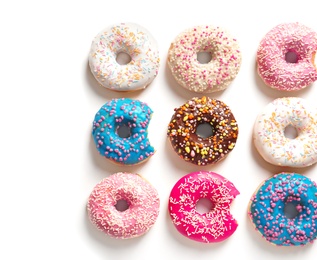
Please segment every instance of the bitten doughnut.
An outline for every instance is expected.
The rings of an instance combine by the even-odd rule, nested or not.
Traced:
[[[238,137],[238,126],[234,116],[228,106],[221,101],[207,97],[197,98],[199,97],[194,97],[178,108],[176,108],[168,126],[167,135],[176,153],[183,159],[188,162],[198,165],[203,165],[214,164],[225,158],[234,148]],[[197,128],[202,124],[208,124],[212,129],[212,135],[208,137],[202,137],[196,133]]]
[[[89,197],[87,205],[88,215],[91,222],[101,231],[112,237],[120,239],[127,239],[140,236],[147,232],[155,223],[159,213],[159,209],[160,201],[156,189],[149,183],[137,174],[123,172],[119,172],[111,175],[103,180],[95,186]],[[123,211],[117,209],[117,204],[121,201],[125,201],[128,207],[128,208]]]
[[[89,56],[89,65],[92,73],[96,79],[103,87],[117,91],[133,91],[146,88],[154,79],[158,73],[159,65],[159,54],[156,42],[152,35],[144,28],[140,25],[129,23],[121,23],[107,27],[96,36],[93,40]],[[121,53],[126,53],[131,59],[130,63],[120,65],[117,61],[117,56]]]
[[[169,201],[169,213],[173,223],[179,232],[186,237],[195,241],[207,243],[211,243],[220,242],[230,237],[236,230],[238,226],[237,221],[232,216],[230,212],[230,205],[239,192],[232,183],[222,176],[214,172],[201,171],[190,173],[181,178],[174,186],[170,194]],[[197,202],[202,198],[206,198],[211,200],[213,207],[208,213],[199,213],[196,209]]]
[[[316,225],[317,223],[317,188],[316,183],[306,177],[296,173],[287,173],[283,172],[275,175],[262,183],[251,198],[248,211],[251,221],[255,227],[268,242],[280,246],[295,246],[304,245],[316,239],[317,233]],[[287,215],[286,207],[290,205],[294,212],[290,211],[291,215]]]
[[[294,167],[305,167],[313,164],[317,162],[317,110],[313,107],[304,99],[296,97],[289,97],[285,98],[280,98],[276,99],[270,103],[261,111],[257,117],[254,125],[253,136],[255,147],[263,158],[268,162],[274,165]],[[286,137],[284,132],[286,127],[291,126],[297,130],[297,137],[293,139]]]
[[[102,106],[96,114],[93,123],[92,135],[97,149],[101,155],[110,160],[117,163],[127,165],[133,165],[143,162],[154,154],[154,148],[149,142],[147,129],[153,112],[149,106],[145,103],[140,101],[127,98],[122,98],[118,99],[113,99]],[[121,127],[128,128],[129,132],[127,137],[120,137],[118,132]]]
[[[285,23],[277,26],[270,30],[260,42],[257,52],[258,73],[266,85],[279,90],[288,91],[293,91],[302,89],[314,82],[317,78],[317,73],[314,61],[317,48],[317,33],[306,26],[298,23]]]
[[[241,63],[241,55],[239,46],[236,39],[229,34],[230,33],[219,27],[209,26],[196,26],[180,33],[171,44],[168,53],[167,63],[176,81],[183,87],[194,92],[205,93],[209,93],[226,89],[237,75],[239,71]],[[211,60],[207,63],[200,63],[197,58],[197,53],[206,52],[211,54]]]

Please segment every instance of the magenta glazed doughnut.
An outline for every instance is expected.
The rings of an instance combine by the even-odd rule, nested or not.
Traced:
[[[181,178],[174,186],[170,194],[168,207],[170,216],[174,225],[179,232],[186,237],[195,241],[206,243],[211,243],[220,242],[230,237],[236,230],[238,226],[237,222],[232,216],[230,212],[230,205],[239,192],[231,182],[217,173],[204,171],[190,173]],[[213,207],[209,212],[201,214],[196,209],[197,202],[203,198],[207,198],[211,200]]]
[[[310,28],[299,23],[284,23],[277,26],[270,30],[260,42],[257,52],[257,57],[258,73],[266,85],[270,86],[272,88],[285,91],[294,91],[302,89],[313,83],[317,78],[317,73],[314,61],[317,48],[317,33]]]
[[[171,44],[168,53],[167,63],[176,81],[184,88],[194,92],[203,93],[209,93],[226,89],[235,78],[239,71],[241,63],[241,57],[240,48],[236,39],[226,30],[219,27],[207,25],[208,26],[197,26],[186,30],[180,33]],[[206,63],[200,63],[197,58],[198,53],[202,53],[203,52],[211,54],[211,60]]]
[[[155,188],[138,174],[121,172],[110,175],[95,186],[89,197],[87,205],[88,215],[90,220],[99,230],[112,237],[120,239],[127,239],[140,236],[146,233],[155,223],[159,213],[159,208],[160,202],[158,194]],[[127,204],[127,209],[123,211],[117,209],[117,204],[123,201]]]

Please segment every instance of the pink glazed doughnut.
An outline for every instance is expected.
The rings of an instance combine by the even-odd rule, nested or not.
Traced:
[[[285,23],[275,27],[267,33],[260,43],[257,52],[258,73],[266,85],[270,86],[272,88],[284,91],[294,91],[303,89],[317,80],[317,73],[314,61],[317,48],[317,33],[311,29],[299,23]]]
[[[169,201],[169,213],[173,223],[179,232],[186,237],[195,241],[206,243],[211,243],[220,242],[230,237],[235,231],[238,225],[237,221],[233,218],[230,212],[230,206],[235,197],[240,193],[231,182],[217,173],[204,171],[190,173],[181,178],[174,186],[170,194]],[[203,198],[208,198],[211,200],[213,207],[209,212],[201,214],[196,209],[197,202]]]
[[[126,239],[137,237],[142,235],[148,231],[155,223],[159,213],[159,207],[160,203],[157,191],[145,180],[137,174],[118,172],[104,179],[95,186],[89,197],[87,205],[88,215],[91,222],[100,230],[113,238]],[[117,205],[123,201],[127,204],[127,209],[124,211],[117,209]]]

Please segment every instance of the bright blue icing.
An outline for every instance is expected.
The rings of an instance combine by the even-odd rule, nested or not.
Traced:
[[[317,211],[317,188],[315,183],[308,178],[300,174],[294,173],[280,173],[265,181],[263,185],[258,190],[256,194],[251,198],[251,202],[249,214],[258,231],[270,242],[280,246],[294,246],[303,245],[314,240],[317,235],[316,225]],[[284,208],[287,203],[292,203],[297,215],[292,218],[285,216]]]
[[[127,98],[122,98],[120,99],[113,99],[102,106],[95,116],[92,133],[94,141],[99,152],[103,156],[118,163],[129,165],[139,163],[145,160],[154,153],[154,149],[150,144],[148,137],[147,130],[150,121],[151,115],[153,112],[149,106],[143,102]],[[125,138],[120,137],[117,132],[118,127],[123,125],[130,128],[130,136]]]

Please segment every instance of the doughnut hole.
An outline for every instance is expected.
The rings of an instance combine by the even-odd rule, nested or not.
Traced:
[[[285,216],[289,219],[293,219],[297,217],[299,215],[302,208],[303,207],[299,204],[294,203],[296,202],[286,202],[284,208],[284,212]]]
[[[122,125],[117,126],[116,132],[120,138],[127,138],[131,136],[131,128],[127,125],[124,124]]]
[[[116,56],[116,60],[119,65],[126,65],[130,63],[132,59],[130,55],[127,53],[123,51],[119,51],[121,52],[118,52]]]
[[[284,132],[285,137],[289,139],[296,139],[298,135],[298,131],[297,130],[294,126],[290,125],[289,125],[285,127]]]
[[[212,54],[210,52],[206,52],[203,51],[199,52],[197,54],[197,61],[201,64],[208,64],[212,59]]]
[[[214,128],[212,127],[210,123],[202,123],[197,126],[195,134],[204,139],[213,136],[214,132]]]
[[[299,55],[297,54],[298,53],[292,50],[290,50],[286,52],[285,57],[285,61],[288,63],[297,63],[299,59]]]
[[[121,212],[125,211],[129,208],[129,204],[127,200],[123,199],[119,199],[114,206],[116,209],[116,210]]]
[[[213,208],[214,210],[215,205],[214,204],[210,199],[206,198],[202,198],[198,200],[196,204],[196,211],[201,214],[204,214],[210,212]]]

